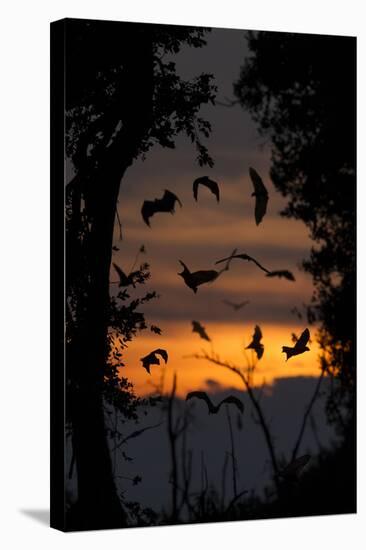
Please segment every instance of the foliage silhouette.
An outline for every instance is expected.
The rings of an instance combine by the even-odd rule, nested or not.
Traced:
[[[246,59],[233,90],[239,103],[250,112],[261,134],[270,140],[272,152],[271,178],[275,186],[288,201],[282,215],[302,220],[306,225],[314,242],[309,259],[303,262],[304,269],[312,275],[315,288],[312,300],[307,309],[309,322],[320,321],[319,342],[324,353],[328,374],[334,376],[336,383],[328,401],[329,418],[341,428],[347,424],[354,432],[354,422],[356,363],[355,349],[356,337],[355,322],[356,298],[356,249],[355,245],[356,217],[356,39],[351,37],[328,36],[265,32],[247,32],[250,55]],[[342,406],[346,405],[346,423],[342,416]]]

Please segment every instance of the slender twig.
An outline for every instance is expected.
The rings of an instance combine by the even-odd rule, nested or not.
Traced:
[[[232,471],[233,493],[235,498],[237,495],[237,489],[236,468],[235,450],[233,432],[232,426],[231,417],[228,405],[226,405],[226,412],[229,428],[230,437],[231,445],[232,470]]]
[[[221,506],[223,509],[225,505],[226,487],[226,476],[228,460],[228,455],[229,454],[225,453],[225,458],[222,473],[222,480],[221,499]]]
[[[172,520],[177,522],[178,516],[177,488],[178,484],[178,467],[177,460],[176,441],[177,435],[175,432],[173,425],[173,405],[175,397],[177,380],[176,373],[174,373],[172,390],[169,397],[168,406],[168,424],[167,422],[172,464]]]
[[[118,211],[117,207],[116,210],[116,214],[117,220],[119,227],[119,239],[122,240],[123,240],[122,230],[122,226]]]
[[[248,490],[243,490],[232,499],[227,508],[225,512],[227,514],[235,503],[236,502],[238,501],[241,496],[248,493]]]
[[[304,434],[308,418],[314,405],[319,393],[321,384],[326,370],[322,367],[321,372],[317,382],[316,387],[304,414],[299,432],[295,445],[292,452],[291,461],[295,460]]]
[[[203,355],[195,354],[190,357],[202,360],[206,360],[231,371],[237,374],[241,379],[245,387],[249,397],[257,414],[258,418],[265,440],[269,453],[274,474],[274,479],[277,489],[279,489],[279,484],[278,479],[279,469],[273,443],[271,434],[262,410],[260,405],[255,396],[252,388],[247,378],[243,373],[242,369],[227,362],[220,360],[218,356],[212,357],[205,353]]]

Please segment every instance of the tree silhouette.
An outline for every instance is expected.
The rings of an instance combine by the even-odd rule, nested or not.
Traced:
[[[201,104],[214,101],[215,90],[209,74],[202,74],[189,81],[182,80],[176,73],[173,57],[184,46],[200,47],[204,45],[204,29],[158,25],[79,20],[67,20],[59,23],[64,29],[66,72],[66,151],[75,172],[66,189],[66,250],[67,342],[66,357],[68,390],[70,395],[68,413],[72,428],[72,437],[78,483],[78,529],[114,527],[126,524],[126,515],[122,508],[113,479],[105,426],[103,406],[107,387],[109,397],[124,390],[125,408],[134,407],[133,399],[128,398],[128,386],[119,387],[119,378],[110,362],[111,346],[110,327],[118,326],[122,335],[133,336],[134,332],[144,327],[144,319],[136,311],[136,304],[127,311],[124,303],[118,307],[110,298],[109,279],[116,208],[121,179],[137,157],[144,157],[154,144],[174,148],[175,137],[183,131],[196,147],[198,163],[214,164],[200,138],[209,136],[210,124],[198,115]],[[126,297],[122,291],[119,296],[122,303]]]
[[[275,186],[289,202],[281,215],[302,220],[307,226],[314,243],[309,258],[303,263],[305,270],[312,275],[315,289],[308,311],[309,322],[320,321],[319,339],[327,371],[336,381],[335,389],[328,401],[329,418],[343,424],[340,408],[345,404],[351,419],[354,411],[355,367],[355,319],[356,297],[355,271],[356,185],[356,40],[350,37],[324,36],[266,32],[247,32],[250,53],[241,69],[240,76],[234,87],[234,92],[240,104],[250,111],[262,135],[271,141],[272,159],[270,175]]]

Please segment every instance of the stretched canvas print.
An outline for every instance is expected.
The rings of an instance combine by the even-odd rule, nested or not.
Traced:
[[[51,24],[51,185],[52,205],[51,526],[67,531],[349,513],[356,513],[355,364],[356,304],[355,271],[356,163],[356,38],[348,37],[135,23],[66,19]]]

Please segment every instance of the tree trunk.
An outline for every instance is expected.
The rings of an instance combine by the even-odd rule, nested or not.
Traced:
[[[77,334],[70,345],[67,360],[71,383],[70,415],[73,433],[72,437],[78,484],[78,502],[72,528],[79,529],[91,529],[120,527],[126,524],[126,516],[119,499],[113,477],[111,460],[106,435],[103,402],[103,388],[105,367],[108,354],[107,337],[109,318],[109,276],[115,214],[121,178],[138,153],[141,142],[151,126],[153,85],[153,52],[151,36],[146,31],[143,36],[134,37],[138,43],[136,48],[132,48],[124,67],[125,75],[122,89],[120,114],[123,124],[112,145],[105,149],[99,160],[97,168],[83,176],[81,169],[72,184],[78,185],[82,182],[87,214],[90,225],[87,242],[83,243],[85,265],[81,262],[77,271],[84,276],[85,288],[76,298],[84,304],[82,318],[77,319]],[[81,244],[72,245],[72,235],[68,252],[70,278],[75,279],[75,263],[81,261],[73,256]],[[76,208],[80,208],[80,195],[76,193]],[[77,231],[73,238],[78,239]]]

